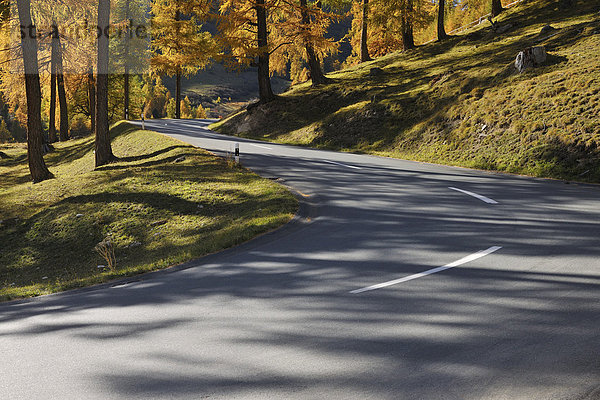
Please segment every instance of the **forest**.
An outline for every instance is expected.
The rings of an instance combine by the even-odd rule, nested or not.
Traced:
[[[44,154],[52,149],[52,143],[95,133],[97,167],[114,161],[108,131],[110,124],[122,119],[157,118],[206,118],[206,109],[182,95],[181,78],[192,76],[213,63],[223,64],[231,71],[255,69],[258,88],[257,98],[261,105],[277,98],[270,83],[273,76],[285,77],[295,83],[311,81],[313,85],[327,84],[326,73],[399,51],[409,50],[422,43],[445,40],[462,26],[477,24],[500,15],[504,8],[500,0],[392,0],[332,0],[328,1],[292,0],[204,0],[184,1],[180,0],[58,1],[19,0],[15,2],[3,1],[0,62],[0,83],[1,101],[0,142],[27,141],[29,164],[33,181],[38,182],[53,176],[44,163]],[[173,77],[176,83],[173,94],[163,84],[164,77]],[[331,27],[341,25],[347,31],[335,38]],[[340,45],[351,45],[351,54],[341,55]]]

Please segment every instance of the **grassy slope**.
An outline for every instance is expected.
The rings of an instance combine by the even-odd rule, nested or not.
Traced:
[[[297,86],[273,103],[256,108],[251,115],[243,111],[215,125],[216,130],[250,137],[338,150],[359,152],[540,176],[600,181],[600,117],[600,9],[596,2],[579,1],[576,10],[559,10],[555,0],[529,0],[501,15],[500,25],[513,24],[514,28],[504,35],[493,34],[487,22],[482,27],[442,43],[433,43],[405,53],[395,53],[350,69],[331,74],[332,83],[324,87]],[[515,73],[513,65],[517,53],[528,46],[545,45],[550,57],[545,65],[520,75]],[[539,32],[546,23],[560,29],[550,38],[540,37]],[[371,76],[369,70],[374,67],[383,68],[383,76]]]
[[[29,183],[25,150],[21,147],[2,147],[3,151],[13,157],[0,161],[0,300],[43,294],[96,283],[166,267],[235,245],[289,221],[298,204],[287,190],[244,169],[231,165],[207,152],[152,132],[136,130],[128,124],[122,123],[113,128],[113,151],[123,160],[93,172],[93,139],[87,138],[56,145],[58,150],[45,157],[56,178],[36,185]],[[95,245],[108,236],[116,244],[117,269],[112,271],[97,269],[98,265],[107,263],[93,250]]]

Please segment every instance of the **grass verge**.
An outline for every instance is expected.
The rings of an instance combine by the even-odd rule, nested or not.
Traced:
[[[29,182],[25,148],[17,145],[0,147],[9,158],[0,159],[0,301],[51,293],[95,284],[171,266],[239,244],[289,221],[297,209],[297,201],[285,188],[204,151],[154,132],[138,130],[125,122],[112,127],[113,151],[121,160],[94,171],[93,138],[86,138],[57,144],[56,151],[45,157],[56,178],[34,185]],[[95,245],[109,238],[115,249],[117,264],[114,270],[97,267],[107,263],[94,251]]]
[[[216,124],[211,128],[224,133],[291,144],[345,151],[356,152],[537,176],[600,182],[600,30],[600,7],[597,2],[579,1],[575,7],[561,9],[561,2],[550,0],[530,0],[505,11],[497,22],[503,27],[509,27],[507,33],[495,34],[487,22],[467,33],[442,42],[429,44],[407,52],[393,54],[329,75],[332,84],[316,87],[305,84],[296,86],[276,101],[255,108],[250,112],[242,111]],[[533,45],[544,45],[548,53],[548,61],[540,67],[518,75],[513,65],[518,52]],[[548,23],[555,29],[542,35],[541,30]],[[382,69],[372,73],[374,67]]]

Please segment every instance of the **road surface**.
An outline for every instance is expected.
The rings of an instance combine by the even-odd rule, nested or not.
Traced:
[[[478,399],[600,399],[600,188],[368,156],[329,152],[232,138],[206,131],[207,121],[147,121],[146,126],[223,155],[240,142],[242,164],[295,190],[304,201],[298,219],[280,230],[238,247],[194,262],[179,270],[145,276],[111,287],[101,287],[0,305],[0,399],[13,399]]]

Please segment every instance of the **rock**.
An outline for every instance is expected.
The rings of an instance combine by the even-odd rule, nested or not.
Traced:
[[[552,27],[552,26],[548,24],[541,28],[540,35],[546,35],[556,30],[556,28]]]
[[[84,216],[84,214],[76,214],[76,218],[80,218]]]
[[[515,62],[515,68],[521,73],[527,69],[537,67],[542,64],[546,61],[546,52],[544,46],[537,46],[528,48],[520,52],[517,56]]]
[[[182,156],[174,160],[175,163],[179,163],[185,161],[186,159],[186,157],[184,156]]]
[[[384,74],[385,74],[384,70],[380,68],[376,67],[375,68],[371,68],[370,73],[369,71],[369,76],[376,77],[376,76],[380,76]]]

